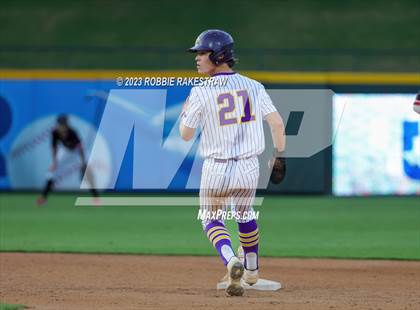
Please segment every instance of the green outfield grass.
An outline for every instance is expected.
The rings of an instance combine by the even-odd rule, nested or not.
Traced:
[[[28,307],[24,306],[26,305],[14,304],[9,304],[0,302],[0,310],[22,310]]]
[[[38,207],[34,204],[36,196],[31,194],[11,194],[1,193],[0,198],[0,251],[127,253],[185,255],[215,255],[214,251],[202,232],[200,223],[197,219],[197,207],[74,207],[75,195],[53,195],[46,206]],[[271,197],[266,198],[262,206],[257,208],[260,212],[261,254],[265,256],[296,257],[378,258],[385,259],[420,259],[420,205],[418,197],[359,198],[303,197]],[[228,227],[232,230],[237,226],[234,222],[229,222]],[[238,245],[235,234],[235,239],[234,244]]]

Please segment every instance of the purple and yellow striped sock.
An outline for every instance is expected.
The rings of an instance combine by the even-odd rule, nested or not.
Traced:
[[[225,265],[227,265],[230,259],[235,256],[231,245],[231,241],[230,236],[228,232],[223,223],[217,221],[213,221],[206,225],[205,230],[207,236],[210,241],[218,252]]]
[[[258,269],[258,255],[259,233],[258,226],[255,219],[245,223],[238,223],[239,233],[239,237],[240,243],[244,251],[245,268],[249,270],[254,270]]]

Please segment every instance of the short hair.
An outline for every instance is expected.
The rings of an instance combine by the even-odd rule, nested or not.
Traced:
[[[234,58],[232,58],[232,59],[226,62],[230,68],[234,67],[234,66],[238,61],[238,59]]]

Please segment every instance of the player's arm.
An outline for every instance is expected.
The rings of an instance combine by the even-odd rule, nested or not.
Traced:
[[[284,124],[280,115],[277,111],[275,111],[268,114],[267,114],[265,119],[270,127],[273,143],[276,150],[276,151],[280,153],[284,151],[286,142],[285,139],[285,129]]]
[[[58,143],[59,137],[58,139],[58,134],[54,129],[52,132],[52,140],[51,144],[52,156],[52,162],[49,169],[50,171],[54,171],[56,169],[57,163],[57,153]]]
[[[275,149],[275,153],[273,158],[268,163],[270,168],[272,169],[270,177],[270,181],[275,184],[281,183],[284,179],[286,175],[286,160],[282,153],[285,149],[285,130],[284,125],[282,119],[280,115],[276,110],[266,115],[266,120],[268,123],[271,130],[271,133]]]
[[[283,121],[280,115],[277,110],[274,106],[271,99],[267,93],[263,86],[261,86],[259,94],[260,105],[263,118],[268,124],[270,128],[273,142],[275,148],[278,153],[285,151],[285,129]]]
[[[179,128],[180,134],[182,138],[184,141],[188,141],[191,140],[194,135],[195,131],[195,128],[193,128],[186,126],[182,120],[186,115],[186,110],[188,107],[188,97],[185,103],[184,103],[181,115],[181,120]]]
[[[181,138],[185,141],[191,140],[194,136],[196,129],[200,123],[202,114],[201,111],[202,107],[198,99],[198,98],[192,90],[190,95],[187,99],[183,106],[179,128]]]
[[[70,134],[71,138],[74,142],[76,145],[76,147],[75,147],[78,151],[83,165],[85,165],[86,164],[85,157],[84,149],[78,134],[75,130],[71,129],[70,130]]]
[[[78,149],[81,159],[82,164],[81,165],[81,173],[83,179],[83,175],[86,173],[87,167],[87,165],[85,159],[84,149],[80,141],[76,147]],[[88,172],[87,175],[88,180],[92,187],[93,187],[94,182],[92,177]]]
[[[285,149],[285,127],[282,119],[280,115],[277,111],[272,102],[271,99],[263,87],[260,92],[261,108],[265,120],[266,120],[270,128],[274,147],[275,147],[275,153],[273,157],[269,162],[269,168],[272,169],[270,177],[270,181],[274,184],[278,184],[283,181],[286,175],[286,159],[282,153]]]
[[[86,163],[85,158],[84,149],[81,143],[79,142],[77,146],[75,147],[78,149],[81,159],[82,163],[84,164]]]

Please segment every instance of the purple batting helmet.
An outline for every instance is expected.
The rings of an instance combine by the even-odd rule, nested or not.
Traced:
[[[212,53],[209,56],[210,60],[215,64],[218,65],[222,63],[228,63],[232,67],[235,62],[234,53],[233,49],[234,43],[232,36],[228,33],[221,30],[213,29],[211,30],[207,30],[201,33],[197,38],[194,46],[188,49],[189,52],[195,53],[201,51],[208,51]]]

